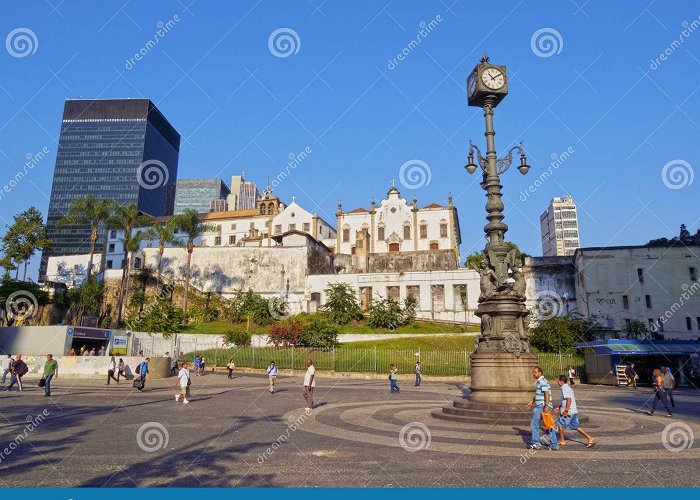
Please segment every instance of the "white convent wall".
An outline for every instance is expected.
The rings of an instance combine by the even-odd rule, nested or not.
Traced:
[[[356,292],[359,300],[361,296],[361,288],[371,287],[373,297],[387,298],[388,294],[387,287],[398,287],[400,301],[404,300],[408,294],[408,286],[419,286],[419,301],[417,315],[418,319],[459,322],[478,324],[480,320],[474,313],[478,305],[479,287],[479,276],[477,272],[465,268],[454,271],[430,272],[385,273],[344,274],[340,275],[311,275],[306,277],[306,291],[312,310],[315,306],[310,298],[312,293],[320,294],[319,306],[324,304],[326,300],[325,289],[329,283],[347,282]],[[466,285],[467,296],[465,312],[458,289],[458,285]],[[440,291],[435,286],[443,286],[443,299],[440,298]]]

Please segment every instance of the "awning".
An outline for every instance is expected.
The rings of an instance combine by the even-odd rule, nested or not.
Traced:
[[[662,341],[644,340],[640,341],[611,339],[613,340],[596,341],[578,344],[577,347],[581,349],[586,348],[592,348],[596,355],[685,355],[700,354],[700,342],[694,341]]]

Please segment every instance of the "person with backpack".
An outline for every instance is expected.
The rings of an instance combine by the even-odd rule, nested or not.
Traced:
[[[136,372],[140,377],[134,381],[134,387],[138,389],[139,391],[143,391],[149,371],[148,366],[150,359],[151,358],[147,357],[136,367]]]
[[[275,363],[275,361],[271,361],[269,367],[268,365],[267,371],[269,382],[269,390],[270,394],[274,394],[274,388],[277,376],[278,376],[278,369]]]
[[[22,355],[18,354],[15,361],[13,365],[12,374],[9,386],[6,388],[9,392],[16,382],[18,385],[19,391],[23,391],[22,378],[29,370],[27,365],[22,359]]]
[[[180,394],[176,394],[175,397],[176,402],[179,402],[180,397],[184,398],[183,399],[183,404],[189,404],[190,390],[191,380],[188,366],[189,366],[187,362],[183,362],[182,367],[179,372],[178,377],[176,383],[176,387],[180,387],[181,391]]]
[[[420,363],[421,362],[417,361],[413,369],[413,373],[415,374],[415,386],[416,388],[420,388],[421,380],[422,382],[421,369]]]
[[[6,379],[8,372],[11,376],[14,363],[15,360],[13,359],[11,355],[8,354],[7,359],[8,365],[3,371],[2,383],[4,384],[6,381]]]
[[[51,382],[53,378],[58,378],[58,364],[56,360],[54,360],[52,354],[47,354],[47,360],[45,364],[42,377],[44,380],[44,392],[45,392],[44,396],[47,397],[51,396]]]

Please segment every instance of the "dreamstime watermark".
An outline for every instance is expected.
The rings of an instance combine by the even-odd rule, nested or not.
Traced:
[[[431,32],[444,20],[439,13],[436,17],[428,22],[422,21],[419,24],[419,30],[416,35],[416,37],[409,42],[393,59],[389,59],[387,67],[390,71],[394,69],[415,50],[422,41],[426,39]]]
[[[14,29],[7,35],[5,45],[6,45],[6,49],[11,56],[17,58],[23,58],[36,53],[38,49],[38,44],[39,44],[37,36],[31,29],[22,27]]]
[[[262,464],[274,454],[280,447],[284,443],[288,441],[292,433],[299,429],[310,416],[303,414],[297,417],[293,415],[288,418],[288,425],[286,431],[281,434],[262,454],[258,454],[257,459],[258,464]]]
[[[38,309],[38,302],[36,297],[31,292],[24,290],[19,290],[12,293],[7,297],[5,305],[6,316],[8,320],[19,318],[23,318],[25,319],[33,317],[36,313]]]
[[[299,52],[301,45],[301,40],[297,32],[291,28],[280,28],[270,33],[268,40],[268,48],[272,55],[279,58],[286,58],[295,55]]]
[[[49,152],[48,147],[44,146],[38,153],[28,153],[25,155],[26,161],[22,169],[18,171],[0,190],[0,200],[22,181],[28,174],[40,161],[44,159]]]
[[[42,412],[35,417],[28,415],[25,420],[27,423],[22,431],[15,436],[16,437],[0,451],[0,463],[7,459],[27,438],[31,432],[32,432],[51,414],[47,409],[43,409]]]
[[[277,297],[271,297],[268,301],[268,310],[272,318],[278,321],[287,319],[293,315],[296,314],[302,310],[302,301],[295,295],[290,296],[286,293],[282,293]]]
[[[665,323],[678,312],[689,299],[700,292],[700,279],[690,285],[684,282],[681,286],[683,291],[677,301],[672,304],[670,308],[665,311],[662,316],[658,318],[657,322],[652,322],[650,330],[655,333],[660,329],[660,325]]]
[[[420,422],[410,422],[402,427],[399,434],[399,443],[404,450],[411,452],[417,452],[426,449],[430,446],[432,439],[430,429],[424,424]]]
[[[553,153],[549,156],[552,160],[546,170],[544,170],[526,190],[520,192],[520,200],[525,202],[531,194],[533,194],[553,173],[556,170],[566,162],[575,151],[573,147],[569,146],[563,153]]]
[[[534,298],[535,302],[535,308],[538,318],[538,319],[545,320],[562,316],[565,310],[565,301],[560,295],[553,291],[549,290],[543,290],[536,293]]]
[[[668,162],[662,167],[661,178],[664,185],[668,188],[674,190],[678,190],[691,185],[694,179],[694,170],[690,163],[684,160],[679,159],[675,159]]]
[[[173,18],[164,23],[163,21],[158,21],[156,24],[157,29],[152,38],[148,40],[140,50],[135,53],[133,57],[125,61],[125,69],[130,70],[141,60],[164,38],[181,20],[178,15],[174,15]]]
[[[690,426],[683,422],[674,422],[669,424],[663,429],[661,438],[664,447],[669,451],[674,453],[681,452],[692,447],[694,443],[694,433]]]
[[[158,451],[167,447],[169,440],[169,434],[165,426],[158,422],[146,422],[139,427],[136,438],[139,448],[148,453],[152,453]]]
[[[143,321],[144,321],[158,305],[158,300],[165,300],[173,291],[176,285],[172,284],[162,284],[162,283],[157,286],[155,296],[155,301],[151,303],[141,311],[134,317],[126,321],[128,328],[132,330],[138,330]]]
[[[271,187],[274,189],[278,187],[291,173],[295,169],[304,162],[313,151],[308,145],[299,153],[289,153],[288,158],[290,160],[287,164],[284,170],[280,171],[276,177],[271,182]]]
[[[407,161],[401,165],[399,172],[399,180],[402,185],[408,189],[417,189],[430,184],[432,177],[432,172],[430,166],[424,161],[417,159],[413,159]]]
[[[162,161],[153,159],[142,162],[137,169],[137,179],[140,186],[145,189],[150,190],[156,189],[166,185],[169,179],[169,171],[167,166]]]
[[[558,30],[551,28],[542,28],[534,32],[531,38],[531,49],[535,55],[541,58],[548,58],[561,53],[563,49],[564,42],[562,36]]]
[[[529,448],[525,453],[520,455],[519,460],[520,464],[525,464],[529,459],[534,457],[535,455],[539,450],[536,448]]]
[[[650,69],[655,70],[660,67],[662,63],[666,60],[692,35],[694,31],[700,28],[700,15],[697,19],[693,19],[689,24],[688,20],[681,23],[682,29],[677,39],[675,39],[659,54],[657,58],[650,60]]]

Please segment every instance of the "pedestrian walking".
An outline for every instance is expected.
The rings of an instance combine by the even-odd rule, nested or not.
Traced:
[[[231,358],[228,363],[227,365],[228,373],[228,379],[232,379],[233,377],[233,372],[235,368],[235,364],[233,359]]]
[[[575,378],[576,374],[575,370],[573,366],[568,367],[568,373],[569,385],[572,387],[576,386],[575,385]]]
[[[399,392],[399,388],[397,382],[397,371],[398,371],[395,365],[394,364],[390,364],[389,381],[390,379],[390,393],[394,393]]]
[[[113,380],[118,384],[119,382],[118,378],[114,376],[117,369],[117,366],[116,361],[114,356],[111,356],[108,366],[107,381],[106,385],[110,385],[110,381]]]
[[[672,408],[675,408],[675,402],[673,396],[673,391],[675,388],[675,384],[676,382],[671,370],[669,367],[664,367],[663,380],[662,386],[665,391],[670,402]]]
[[[268,378],[269,382],[269,390],[270,394],[273,394],[276,381],[278,374],[278,368],[276,365],[274,360],[271,360],[269,365],[267,369]]]
[[[42,378],[45,380],[44,391],[45,392],[44,396],[47,397],[51,396],[51,382],[54,378],[58,378],[58,364],[56,360],[54,360],[52,354],[47,354],[47,360],[44,366]]]
[[[119,358],[119,361],[117,365],[117,383],[119,383],[120,376],[126,379],[127,379],[125,372],[125,364],[122,358]]]
[[[416,388],[420,388],[420,386],[422,379],[420,362],[416,362],[416,363],[413,369],[413,373],[415,374],[415,386]]]
[[[578,417],[578,413],[574,391],[570,384],[567,384],[567,376],[561,375],[558,380],[558,384],[561,389],[561,401],[560,406],[554,409],[554,413],[560,413],[556,423],[559,427],[559,439],[558,444],[562,446],[566,445],[564,431],[566,429],[575,430],[587,439],[587,448],[592,448],[596,443],[595,439],[583,430],[580,426]]]
[[[12,375],[12,371],[15,360],[12,356],[8,354],[7,359],[7,366],[3,371],[2,381],[3,385],[6,381],[6,379],[8,372],[11,376]]]
[[[189,366],[187,362],[183,362],[182,366],[178,374],[178,377],[176,383],[176,387],[180,386],[180,394],[176,394],[175,397],[177,403],[182,396],[183,399],[183,404],[189,404],[190,391],[191,379],[190,380]]]
[[[309,357],[306,361],[307,370],[304,377],[304,396],[307,405],[305,410],[307,415],[309,415],[312,413],[313,405],[313,391],[315,387],[315,368],[313,365],[313,361]]]
[[[654,393],[654,400],[652,405],[652,409],[649,413],[649,415],[654,415],[658,401],[660,400],[663,404],[667,411],[667,417],[673,417],[672,413],[668,403],[668,399],[667,394],[663,386],[663,377],[660,369],[653,369],[652,378],[652,385]]]
[[[533,368],[533,376],[536,380],[535,385],[535,391],[533,399],[526,407],[527,410],[532,409],[531,426],[531,449],[540,450],[543,446],[540,437],[540,426],[543,413],[552,411],[551,390],[550,384],[544,376],[541,368],[537,366]],[[550,443],[549,448],[553,450],[558,450],[559,446],[554,426],[546,431]]]
[[[147,357],[136,367],[136,372],[140,377],[134,381],[134,387],[138,389],[139,391],[143,391],[149,371],[148,365],[151,358]]]
[[[177,354],[173,354],[172,358],[171,359],[171,374],[176,375],[179,371],[178,369],[179,365],[179,358]]]
[[[627,379],[627,386],[630,387],[637,388],[637,380],[640,378],[636,372],[635,365],[632,361],[625,369],[625,375]]]
[[[194,368],[195,376],[199,376],[200,374],[201,361],[201,357],[200,356],[196,356],[194,362]]]
[[[23,391],[22,378],[28,371],[28,367],[26,363],[22,360],[22,355],[17,353],[15,361],[13,365],[11,378],[9,386],[6,388],[9,392],[16,382],[17,383],[19,391]]]
[[[203,355],[201,356],[200,365],[200,373],[203,374],[204,374],[206,365],[206,359],[205,355]]]

